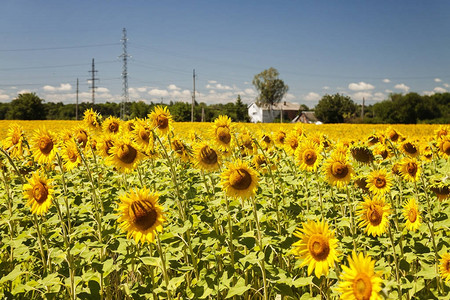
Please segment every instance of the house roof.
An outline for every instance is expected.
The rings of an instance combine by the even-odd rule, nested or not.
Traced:
[[[274,104],[271,108],[269,107],[262,107],[263,110],[267,110],[271,109],[274,110],[293,111],[298,111],[300,108],[300,104],[283,101],[283,102],[278,103]],[[256,103],[255,104],[257,107]]]
[[[303,115],[310,121],[314,122],[318,121],[317,117],[316,117],[314,112],[312,111],[305,111],[301,113],[303,114],[301,115]]]

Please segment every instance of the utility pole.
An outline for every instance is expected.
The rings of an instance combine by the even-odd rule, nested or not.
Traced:
[[[122,44],[123,52],[119,57],[121,57],[123,61],[122,74],[123,87],[122,90],[122,100],[121,111],[120,116],[121,114],[121,119],[124,119],[126,115],[126,106],[129,101],[128,84],[127,60],[129,56],[127,53],[127,33],[126,28],[123,28]]]
[[[99,71],[95,70],[95,66],[94,57],[92,60],[92,70],[88,72],[91,73],[91,87],[92,97],[92,107],[94,106],[95,102],[95,89],[98,87],[96,86],[95,85],[95,81],[100,79],[95,77],[96,72],[98,72]]]
[[[365,98],[363,97],[362,109],[361,114],[361,119],[364,119],[364,114],[365,102]]]
[[[195,69],[193,69],[193,92],[192,97],[191,114],[191,122],[194,122],[194,114],[195,98],[195,77],[196,77],[195,73]]]
[[[79,79],[77,78],[76,96],[76,120],[78,120],[78,105],[79,101],[78,103],[79,97]]]

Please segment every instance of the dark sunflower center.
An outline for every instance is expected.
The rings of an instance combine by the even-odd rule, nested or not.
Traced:
[[[252,148],[253,150],[252,143],[252,142],[250,138],[246,138],[242,139],[242,145],[246,148],[251,150]]]
[[[225,127],[219,127],[216,132],[217,134],[218,139],[223,143],[225,144],[229,144],[231,140],[231,135],[229,131],[229,128]]]
[[[261,154],[257,156],[256,157],[255,161],[258,166],[261,166],[266,164],[266,160],[264,156],[265,155],[261,155]]]
[[[77,135],[77,139],[76,137],[77,143],[79,143],[83,149],[86,146],[88,138],[87,134],[84,130],[80,130]]]
[[[291,148],[291,149],[295,150],[298,146],[298,140],[296,139],[292,139],[289,144]]]
[[[311,166],[315,163],[317,159],[317,155],[315,151],[313,150],[306,150],[303,155],[304,159],[304,161],[307,165]]]
[[[388,157],[388,151],[387,150],[382,150],[380,153],[380,154],[384,160],[385,159]]]
[[[51,138],[47,136],[41,136],[39,142],[39,148],[42,153],[46,155],[50,153],[52,151],[53,147],[53,142]]]
[[[140,139],[141,139],[146,142],[148,142],[150,138],[150,134],[147,130],[143,129],[139,131],[139,135]]]
[[[277,138],[279,143],[284,143],[286,135],[284,134],[286,133],[280,133]]]
[[[112,154],[110,152],[110,150],[114,145],[113,141],[111,140],[106,140],[105,143],[105,151],[108,155]]]
[[[13,145],[15,145],[19,143],[20,139],[20,135],[16,133],[15,132],[12,136],[11,140]]]
[[[76,152],[74,150],[70,149],[69,149],[67,154],[70,161],[71,162],[73,163],[77,161],[78,156]]]
[[[119,124],[116,122],[111,122],[108,127],[108,130],[113,133],[117,133],[119,129]]]
[[[178,153],[178,154],[182,154],[184,151],[184,147],[183,143],[177,140],[174,140],[172,143],[172,144],[174,151]]]
[[[313,258],[317,261],[321,261],[326,260],[330,252],[330,247],[327,238],[320,234],[315,234],[310,237],[310,238],[308,242],[308,248],[309,252]]]
[[[417,149],[414,144],[410,143],[405,143],[407,144],[404,144],[403,148],[406,152],[410,154],[414,154],[417,153]]]
[[[235,169],[230,175],[229,180],[230,184],[234,189],[239,190],[245,190],[250,186],[252,182],[252,178],[248,171],[244,169]]]
[[[271,140],[269,136],[265,135],[263,137],[264,142],[268,144],[272,141]]]
[[[39,182],[33,186],[33,196],[37,203],[41,204],[46,201],[46,200],[48,196],[48,191],[47,187],[43,183]]]
[[[362,147],[358,148],[353,148],[351,151],[353,158],[359,162],[365,163],[369,163],[373,161],[373,154],[370,149]]]
[[[203,163],[210,165],[216,164],[218,160],[218,157],[216,151],[212,149],[208,146],[204,146],[200,151],[200,156]]]
[[[369,300],[371,296],[372,292],[372,284],[370,279],[367,274],[363,273],[358,273],[353,282],[353,294],[357,300]]]
[[[343,164],[340,162],[335,162],[332,164],[331,171],[332,175],[337,178],[340,179],[345,178],[347,175],[349,171],[347,165]]]
[[[166,115],[162,114],[161,114],[157,116],[156,121],[157,124],[159,129],[163,129],[162,130],[167,128],[169,124],[169,120]]]
[[[157,222],[157,218],[158,214],[157,212],[151,203],[146,201],[136,201],[131,204],[130,209],[130,217],[133,223],[139,230],[144,231],[149,229]]]
[[[410,209],[408,213],[408,218],[411,223],[414,223],[416,221],[417,217],[417,211],[414,209]]]
[[[376,205],[372,205],[369,209],[367,213],[367,215],[368,219],[372,226],[378,226],[382,221],[383,216],[383,212],[380,207]]]
[[[447,154],[448,155],[450,155],[450,143],[449,141],[445,141],[442,146],[443,152]]]
[[[133,147],[130,145],[124,144],[126,145],[121,145],[121,146],[117,154],[118,158],[123,162],[127,164],[132,164],[135,160],[137,156],[137,150]]]
[[[381,177],[377,177],[375,180],[375,186],[378,188],[382,188],[386,186],[386,179]]]
[[[360,188],[366,190],[367,188],[367,183],[365,178],[357,178],[355,181],[356,185]]]
[[[417,164],[413,162],[409,162],[406,167],[407,172],[410,176],[415,177],[416,174],[418,169]]]
[[[393,142],[394,140],[394,142],[398,140],[399,136],[397,132],[395,131],[391,131],[389,135],[389,137]]]

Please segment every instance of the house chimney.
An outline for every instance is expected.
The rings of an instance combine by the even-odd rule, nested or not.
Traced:
[[[286,106],[286,101],[284,101],[284,106]]]

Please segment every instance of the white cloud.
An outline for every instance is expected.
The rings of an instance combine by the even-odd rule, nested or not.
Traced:
[[[373,96],[372,100],[378,101],[382,101],[386,99],[386,95],[385,94],[380,92],[376,92]]]
[[[22,89],[24,90],[21,90],[17,93],[20,94],[31,93],[31,90],[27,89]]]
[[[439,78],[435,78],[434,81],[436,82],[440,82],[443,81]]]
[[[212,84],[216,84],[218,82],[214,80],[209,80],[208,83]]]
[[[305,101],[317,101],[321,99],[321,97],[318,93],[312,92],[309,93],[303,97]]]
[[[289,101],[295,100],[296,98],[297,97],[293,94],[289,93],[287,93],[284,98],[284,100]]]
[[[6,94],[4,90],[0,90],[0,102],[8,102],[10,100],[10,96]]]
[[[447,88],[449,88],[450,86],[449,84],[445,83],[442,85]]]
[[[393,91],[389,89],[386,89],[385,92],[389,94],[392,93],[393,93]]]
[[[423,91],[423,94],[426,95],[430,96],[435,94],[435,92],[433,91]]]
[[[246,88],[243,92],[245,94],[251,96],[256,96],[257,94],[256,90],[250,88]]]
[[[170,93],[166,90],[158,89],[156,88],[151,90],[147,93],[151,96],[158,97],[167,97],[169,94]]]
[[[109,89],[104,87],[98,87],[96,91],[99,93],[108,93],[109,91]]]
[[[329,86],[325,86],[321,89],[328,90],[331,88]]]
[[[350,83],[348,86],[349,89],[354,91],[358,91],[371,90],[375,88],[374,86],[368,83],[362,82],[358,82],[360,83]]]
[[[354,93],[351,98],[353,98],[355,100],[359,101],[363,99],[364,98],[366,100],[371,100],[372,98],[372,93],[368,92],[356,92],[358,93]]]
[[[71,84],[67,83],[63,83],[62,85],[61,83],[59,87],[49,86],[51,85],[45,85],[43,88],[44,91],[51,92],[56,92],[71,91],[72,89],[72,88]]]
[[[440,87],[436,87],[432,90],[436,93],[444,93],[448,91],[444,88]]]
[[[137,91],[142,93],[147,91],[147,87],[139,87],[136,89]]]
[[[390,83],[391,82],[390,79],[386,79],[388,78],[381,80],[385,83]]]
[[[402,83],[403,84],[398,84],[393,87],[396,89],[401,90],[405,92],[408,92],[410,88],[411,87],[409,87]]]
[[[174,84],[170,84],[168,87],[169,90],[180,90],[180,88],[179,88]]]

